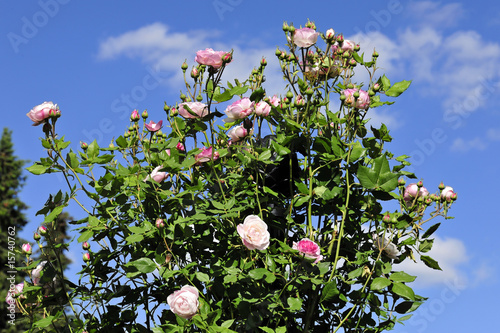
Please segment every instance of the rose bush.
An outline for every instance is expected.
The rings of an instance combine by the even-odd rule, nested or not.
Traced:
[[[419,182],[405,186],[406,180],[417,177],[405,169],[409,164],[406,155],[396,156],[387,149],[392,139],[386,126],[366,128],[371,109],[390,104],[410,86],[410,80],[391,84],[389,78],[376,72],[378,53],[365,60],[359,46],[330,29],[324,36],[311,21],[302,29],[284,24],[287,48],[275,50],[288,89],[281,94],[267,91],[264,72],[268,61],[262,59],[247,78],[224,78],[224,68],[232,59],[233,53],[208,49],[196,52],[196,66],[188,72],[188,63],[180,65],[186,84],[178,99],[164,104],[164,119],[148,123],[148,112],[131,111],[131,125],[107,147],[100,147],[97,142],[81,143],[75,152],[55,129],[60,114],[40,120],[44,125],[42,143],[48,154],[27,169],[34,174],[61,173],[69,185],[69,192],[51,195],[40,212],[48,235],[35,239],[44,251],[59,255],[64,247],[53,242],[55,220],[72,199],[86,215],[74,223],[78,228],[77,241],[82,243],[84,263],[78,281],[64,278],[62,266],[56,261],[43,269],[43,280],[60,282],[58,286],[36,286],[33,282],[24,290],[20,308],[34,327],[49,327],[57,317],[67,321],[66,331],[108,332],[112,331],[161,332],[323,332],[355,331],[378,332],[394,329],[425,301],[410,288],[415,277],[403,272],[399,263],[418,258],[431,269],[440,269],[438,262],[426,254],[434,245],[431,237],[441,224],[428,225],[433,219],[446,217],[457,196],[453,189],[439,185],[440,191],[432,194]],[[43,260],[34,260],[26,250],[26,270],[32,277]],[[364,84],[353,82],[355,68],[369,71],[370,80]],[[37,319],[36,311],[43,311],[44,318]]]

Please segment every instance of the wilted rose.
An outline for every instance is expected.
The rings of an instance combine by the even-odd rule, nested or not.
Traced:
[[[221,67],[223,63],[223,57],[229,52],[221,51],[215,51],[211,48],[208,48],[204,50],[199,50],[196,54],[195,61],[202,65],[212,66],[212,67],[217,69]]]
[[[18,283],[20,284],[16,284],[13,289],[9,289],[8,294],[7,292],[6,302],[10,305],[16,304],[15,303],[15,295],[21,294],[23,290],[24,286],[24,283]],[[16,306],[16,312],[19,310]]]
[[[311,28],[302,28],[300,29],[296,29],[294,33],[293,40],[294,44],[300,47],[306,48],[311,46],[315,44],[319,35],[320,34],[313,29]]]
[[[208,109],[206,104],[199,102],[185,102],[179,104],[178,113],[183,117],[187,119],[197,118],[201,118],[207,115],[208,115]],[[188,108],[190,109],[192,113],[188,112]]]
[[[185,285],[180,289],[171,294],[167,298],[167,302],[172,312],[185,319],[190,319],[197,313],[199,306],[199,294],[197,289],[189,285]]]
[[[27,116],[35,123],[34,126],[41,124],[44,120],[48,118],[52,115],[60,114],[60,112],[59,107],[55,104],[51,102],[45,102],[41,104],[36,106],[27,113]]]
[[[270,233],[269,235],[267,224],[261,220],[258,216],[254,215],[248,215],[244,220],[243,224],[239,224],[237,227],[237,231],[242,239],[244,245],[250,250],[265,250],[269,246],[270,242]]]
[[[343,91],[342,90],[342,94],[346,96],[345,104],[355,107],[359,109],[365,109],[365,110],[369,108],[370,100],[370,98],[367,92],[360,89],[347,89]],[[355,92],[359,92],[359,96],[357,99],[353,96]]]
[[[32,271],[31,276],[31,278],[34,285],[40,285],[41,274],[44,268],[47,263],[47,261],[43,261]]]
[[[231,122],[238,119],[242,119],[252,114],[255,110],[255,103],[250,100],[249,98],[245,97],[240,100],[236,101],[226,108],[225,112],[229,119],[225,119],[225,122]]]
[[[382,251],[391,259],[397,259],[399,254],[398,250],[395,244],[391,242],[387,239],[386,238],[377,236],[376,234],[372,234],[373,239],[374,243],[374,247],[380,251]]]
[[[320,253],[320,247],[314,242],[309,239],[305,238],[296,243],[294,241],[293,244],[292,249],[297,250],[303,254],[306,258],[315,259],[314,263],[316,263],[323,259],[323,257]]]

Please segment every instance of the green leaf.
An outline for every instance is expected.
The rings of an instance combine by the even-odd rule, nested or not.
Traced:
[[[393,190],[397,187],[398,183],[398,174],[391,172],[388,161],[385,155],[383,155],[373,160],[371,168],[361,165],[358,167],[358,171],[357,176],[362,186],[369,189],[374,189],[378,190],[380,189],[384,191],[389,192]]]
[[[96,140],[94,140],[88,147],[86,153],[87,151],[87,155],[89,158],[89,160],[91,160],[98,156],[99,152],[99,147]]]
[[[382,277],[378,277],[374,279],[371,284],[371,289],[374,290],[380,290],[387,287],[392,283],[389,279]]]
[[[137,260],[129,262],[126,266],[133,266],[139,271],[146,274],[154,271],[157,269],[157,265],[154,262],[154,261],[149,258],[145,257],[144,257]]]
[[[54,208],[54,209],[50,214],[45,217],[44,222],[45,223],[52,222],[62,211],[65,206],[66,205],[62,205]]]
[[[252,92],[252,93],[250,96],[250,100],[254,102],[255,102],[259,101],[263,99],[265,95],[265,90],[261,87]]]
[[[247,91],[249,87],[247,86],[240,86],[242,87],[237,86],[233,88],[230,91],[231,96],[238,95],[242,95]]]
[[[201,282],[205,282],[206,283],[210,282],[210,278],[209,275],[201,272],[196,272],[195,274],[197,279]]]
[[[408,274],[404,272],[396,272],[390,275],[389,279],[395,282],[413,282],[416,278],[416,276],[413,276]]]
[[[400,82],[398,82],[396,83],[387,90],[386,89],[385,93],[387,96],[396,97],[400,95],[405,91],[407,90],[411,83],[411,81],[408,81],[404,80]]]
[[[49,166],[45,166],[40,164],[35,164],[27,168],[25,169],[33,174],[38,175],[45,173]]]
[[[331,281],[324,285],[322,292],[320,300],[320,302],[327,301],[328,301],[335,297],[339,295],[339,293],[340,293],[338,289],[335,281]]]
[[[118,146],[122,148],[126,148],[128,145],[128,143],[126,139],[122,136],[119,137],[115,140]]]
[[[127,244],[131,244],[133,243],[142,241],[144,238],[145,237],[141,234],[131,234],[126,238]]]
[[[55,316],[48,316],[48,317],[41,319],[37,321],[33,324],[35,327],[42,328],[48,327],[52,322],[55,318]]]
[[[79,237],[77,240],[79,243],[84,242],[91,238],[93,235],[93,231],[90,229],[86,229]]]
[[[291,311],[297,311],[301,309],[302,307],[302,300],[301,298],[289,297],[287,298],[287,302]]]
[[[276,332],[272,329],[267,327],[259,327],[260,329],[267,333],[274,333]]]
[[[77,157],[76,154],[71,151],[67,154],[66,161],[70,166],[72,169],[76,169],[79,165],[79,162]]]
[[[253,279],[258,280],[259,280],[263,278],[267,273],[270,273],[264,268],[257,268],[252,270],[247,274]]]
[[[382,90],[385,91],[389,89],[391,85],[390,81],[385,75],[385,73],[380,79],[382,86]]]
[[[437,261],[428,256],[426,256],[422,255],[420,258],[424,263],[427,266],[436,270],[442,270],[439,265]]]
[[[424,253],[429,251],[431,250],[433,245],[434,239],[425,239],[427,240],[423,240],[419,245],[419,251]]]
[[[423,234],[422,238],[425,238],[423,239],[430,237],[439,227],[441,223],[438,223],[432,226]]]
[[[415,295],[412,289],[406,285],[400,282],[394,282],[392,289],[393,292],[398,295],[406,299],[413,300],[415,300]]]

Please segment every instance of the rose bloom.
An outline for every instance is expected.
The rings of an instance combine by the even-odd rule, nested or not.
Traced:
[[[195,61],[202,65],[212,66],[212,67],[217,69],[221,67],[223,63],[223,57],[229,52],[221,51],[215,51],[211,48],[208,48],[204,50],[199,50],[196,54]]]
[[[270,99],[270,104],[273,106],[277,107],[279,106],[281,101],[280,98],[275,95],[273,95]]]
[[[211,160],[216,160],[219,158],[219,154],[218,152],[214,152],[212,155],[213,148],[211,147],[207,148],[203,147],[201,152],[195,156],[195,159],[198,165],[200,165],[202,163],[207,162]]]
[[[248,135],[248,130],[244,128],[245,127],[241,125],[233,128],[229,131],[228,136],[231,138],[232,142],[237,142],[244,138]]]
[[[226,108],[225,112],[229,119],[225,119],[225,122],[231,122],[237,119],[242,119],[252,114],[255,110],[255,103],[251,101],[246,97],[242,99],[237,101],[236,101]]]
[[[156,132],[160,130],[162,126],[162,120],[161,120],[157,123],[156,123],[151,120],[148,124],[145,124],[145,128],[146,127],[148,131],[152,132]]]
[[[166,172],[160,172],[159,170],[163,168],[162,164],[153,170],[152,173],[145,178],[144,181],[148,181],[146,180],[151,179],[154,181],[158,183],[160,183],[168,177],[168,173]]]
[[[414,198],[419,197],[425,197],[429,195],[429,194],[428,190],[424,187],[423,186],[419,188],[419,186],[415,183],[411,183],[406,187],[404,192],[403,197],[406,202],[411,202]]]
[[[53,103],[54,102],[45,102],[41,104],[36,106],[32,109],[30,111],[27,115],[35,124],[32,125],[36,126],[40,124],[44,121],[44,120],[48,118],[52,115],[60,114],[60,111],[58,105]]]
[[[265,250],[269,246],[270,242],[270,234],[268,230],[267,224],[261,220],[258,216],[254,215],[248,215],[244,220],[243,224],[239,224],[237,227],[237,231],[240,236],[242,240],[244,245],[250,250]]]
[[[13,296],[22,293],[24,287],[24,283],[20,283],[15,285],[13,290],[11,289],[9,290],[7,294],[6,301],[9,305],[11,305],[15,304],[15,300]],[[16,312],[19,310],[16,305]]]
[[[185,285],[180,289],[171,294],[167,298],[167,302],[172,312],[185,319],[190,319],[197,313],[199,306],[199,294],[197,289],[189,285]]]
[[[391,242],[387,239],[382,237],[378,237],[376,234],[372,234],[373,239],[374,243],[374,247],[380,251],[384,251],[384,252],[389,258],[394,260],[398,258],[399,253],[395,244]]]
[[[34,285],[39,285],[40,283],[41,274],[44,268],[47,263],[47,261],[43,261],[32,271],[31,275],[32,283],[33,281]]]
[[[268,103],[264,101],[259,101],[255,106],[255,113],[258,117],[259,116],[265,117],[269,115],[271,108],[271,107]]]
[[[365,109],[365,110],[369,108],[370,100],[370,98],[367,92],[360,89],[347,89],[343,91],[342,90],[342,94],[346,96],[346,98],[345,102],[349,105],[355,107],[359,109]],[[357,101],[353,95],[357,90],[359,92],[359,96]]]
[[[448,186],[446,186],[441,192],[440,196],[442,200],[447,200],[451,199],[452,195],[455,194],[454,189],[452,187]]]
[[[208,109],[206,105],[206,104],[199,102],[185,102],[179,104],[178,113],[183,117],[187,119],[194,118],[201,118],[207,115],[208,115]],[[191,114],[184,106],[187,106],[195,115]]]
[[[319,35],[320,34],[313,29],[311,28],[302,28],[300,29],[296,29],[294,33],[294,37],[293,40],[294,44],[300,47],[305,48],[309,47],[315,44]]]
[[[314,242],[309,239],[305,238],[296,243],[294,241],[293,244],[292,249],[297,250],[302,253],[305,257],[311,259],[315,259],[314,263],[316,263],[323,259],[323,257],[320,253],[320,247]]]

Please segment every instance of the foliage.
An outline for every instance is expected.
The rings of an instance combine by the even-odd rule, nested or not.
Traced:
[[[432,248],[431,236],[440,224],[427,228],[427,221],[439,216],[444,217],[455,198],[438,195],[410,195],[405,189],[404,178],[417,178],[405,170],[407,156],[395,156],[385,147],[392,139],[386,126],[368,128],[369,109],[390,104],[410,86],[410,80],[391,84],[387,76],[376,76],[378,53],[366,62],[357,45],[330,30],[320,36],[325,45],[322,49],[319,42],[308,43],[316,36],[314,24],[308,21],[304,41],[297,45],[295,27],[284,25],[288,50],[275,51],[288,86],[284,96],[271,96],[266,92],[264,71],[267,63],[264,58],[246,81],[222,82],[224,68],[231,65],[232,53],[221,52],[217,66],[200,64],[191,69],[192,82],[186,75],[188,64],[183,64],[185,87],[180,103],[165,106],[167,131],[158,131],[162,123],[146,122],[147,114],[134,111],[129,129],[108,147],[99,147],[96,141],[82,144],[82,151],[68,149],[70,143],[56,134],[56,122],[61,114],[53,113],[44,122],[42,143],[49,155],[27,169],[34,174],[61,172],[67,180],[70,191],[57,193],[40,212],[45,215],[45,223],[52,223],[72,199],[89,215],[78,222],[80,242],[91,242],[92,250],[83,255],[86,261],[78,283],[63,280],[57,299],[65,298],[77,318],[71,324],[89,332],[123,330],[134,332],[324,332],[351,331],[382,332],[409,318],[426,298],[415,294],[410,285],[416,277],[398,270],[398,263],[419,256],[430,268],[439,269],[438,263],[424,254]],[[196,288],[197,294],[187,290],[190,300],[199,294],[198,311],[194,314],[170,311],[175,297],[167,297],[187,285]],[[249,215],[266,223],[270,237],[268,244],[264,229],[245,235],[242,223]],[[48,327],[54,319],[66,313],[54,307],[44,319],[34,323],[35,327]],[[354,69],[368,70],[369,83],[364,84],[355,82]],[[258,103],[267,102],[271,111],[257,116]],[[82,194],[93,201],[90,208],[76,194]],[[218,56],[217,52],[206,50],[204,57]],[[227,119],[220,111],[226,107]]]

